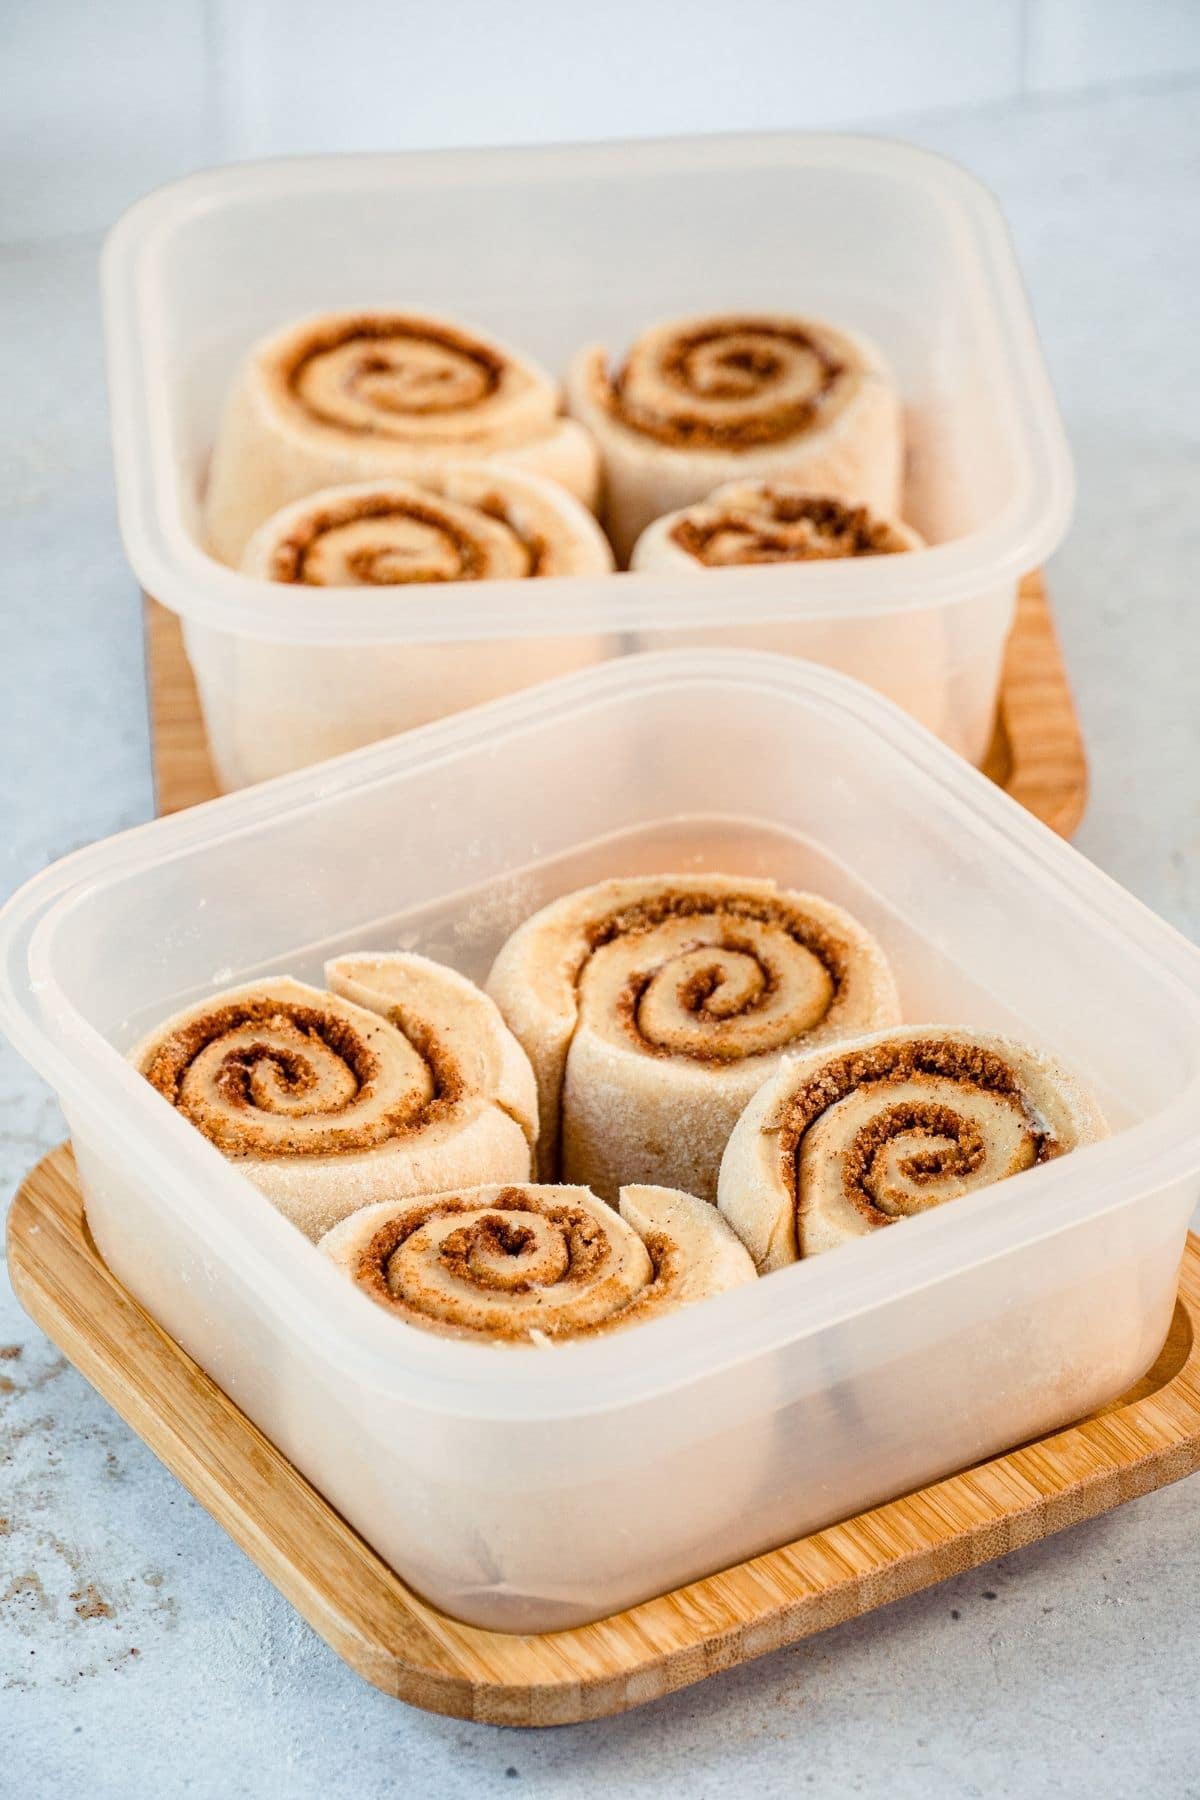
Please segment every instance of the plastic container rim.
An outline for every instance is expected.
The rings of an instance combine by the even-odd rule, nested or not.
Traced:
[[[231,1260],[287,1331],[318,1320],[329,1359],[379,1392],[437,1412],[494,1418],[561,1418],[633,1403],[694,1383],[1011,1250],[1138,1199],[1200,1170],[1200,1068],[1164,1111],[1076,1155],[906,1223],[903,1234],[865,1241],[849,1254],[779,1271],[767,1285],[737,1290],[630,1332],[537,1353],[441,1340],[395,1322],[370,1305],[268,1204],[245,1204],[253,1190],[205,1139],[169,1108],[70,1003],[53,973],[53,937],[57,925],[101,888],[202,846],[308,810],[497,741],[499,737],[616,700],[698,686],[780,693],[830,714],[847,716],[913,779],[939,789],[938,801],[993,854],[1020,861],[1032,882],[1054,886],[1083,910],[1089,927],[1172,983],[1200,1045],[1200,952],[891,704],[847,676],[771,653],[694,651],[652,654],[599,666],[116,836],[66,857],[25,884],[0,912],[0,1026],[80,1121],[91,1121],[97,1139],[119,1133],[138,1161],[141,1180],[158,1179],[164,1207],[211,1212]],[[520,1356],[521,1381],[513,1382],[511,1356]]]
[[[337,192],[519,177],[532,185],[652,159],[656,168],[684,171],[777,164],[859,170],[922,187],[935,204],[950,211],[986,291],[1027,469],[1005,509],[977,532],[903,557],[824,564],[797,572],[782,565],[752,571],[749,609],[762,623],[877,615],[967,603],[981,590],[1019,580],[1062,542],[1075,493],[1070,457],[1005,222],[996,201],[982,183],[948,159],[897,140],[837,133],[780,133],[635,140],[614,143],[276,158],[200,172],[161,187],[132,206],[107,235],[101,265],[119,515],[127,555],[144,590],[193,624],[263,641],[305,645],[444,642],[714,626],[728,623],[731,583],[710,571],[702,583],[692,571],[442,585],[435,613],[423,594],[344,588],[307,592],[304,602],[216,563],[194,540],[181,515],[170,443],[162,320],[151,270],[170,236],[199,214],[253,200],[287,197],[301,185]]]

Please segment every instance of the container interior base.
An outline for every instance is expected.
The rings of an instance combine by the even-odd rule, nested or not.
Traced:
[[[594,1624],[539,1636],[512,1636],[460,1624],[412,1593],[110,1274],[90,1238],[71,1150],[64,1145],[34,1168],[15,1198],[9,1220],[9,1266],[15,1291],[30,1315],[348,1665],[384,1691],[428,1710],[507,1725],[560,1725],[628,1710],[969,1569],[1178,1479],[1200,1468],[1200,1237],[1188,1236],[1171,1332],[1153,1368],[1122,1398],[1074,1426],[788,1545]]]

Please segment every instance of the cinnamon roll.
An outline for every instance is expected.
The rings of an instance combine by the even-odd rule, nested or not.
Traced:
[[[894,554],[923,547],[923,538],[904,522],[878,514],[868,508],[785,481],[733,482],[717,489],[704,501],[656,520],[640,535],[630,560],[633,570],[721,567],[825,561]]]
[[[609,573],[613,567],[611,550],[593,515],[565,489],[546,479],[494,465],[450,464],[421,484],[394,479],[327,488],[283,508],[256,531],[242,556],[242,572],[276,583],[309,586],[379,586]]]
[[[236,567],[254,530],[288,503],[327,487],[386,477],[425,481],[448,461],[504,459],[561,483],[587,506],[596,501],[596,449],[584,427],[559,416],[559,391],[537,364],[471,328],[444,319],[402,311],[328,313],[290,326],[255,345],[236,377],[213,454],[205,508],[205,538],[212,555]]]
[[[1007,1038],[926,1024],[878,1033],[792,1061],[754,1095],[731,1135],[720,1170],[718,1205],[764,1273],[806,1256],[820,1253],[987,1186],[1108,1135],[1098,1103],[1049,1056]]]
[[[726,483],[703,501],[654,521],[639,537],[631,559],[632,570],[664,572],[831,561],[890,555],[923,548],[921,535],[900,520],[828,493],[816,493],[786,478]],[[690,626],[685,634],[688,647],[764,650],[794,656],[844,670],[890,697],[933,732],[951,737],[949,702],[953,687],[944,622],[937,607],[853,616],[828,602],[813,614],[793,606],[775,616],[742,623],[734,606],[726,624]],[[661,634],[642,633],[637,648],[659,648]]]
[[[525,1180],[536,1138],[536,1088],[528,1061],[491,1001],[466,978],[419,955],[400,953],[341,957],[325,965],[326,992],[288,978],[273,978],[220,993],[173,1016],[132,1050],[130,1058],[160,1094],[213,1143],[291,1220],[314,1241],[351,1212],[378,1201],[492,1179]]]
[[[556,900],[522,925],[501,948],[486,986],[534,1066],[539,1092],[541,1177],[586,1184],[611,1201],[624,1183],[640,1182],[679,1187],[712,1201],[725,1140],[751,1095],[788,1055],[898,1020],[896,987],[881,949],[864,929],[839,907],[816,897],[780,889],[771,881],[713,875],[663,875],[606,882]]]
[[[603,347],[588,347],[573,362],[567,381],[568,410],[595,434],[604,467],[606,523],[619,558],[626,561],[640,533],[656,518],[701,500],[724,482],[778,475],[891,515],[898,509],[902,454],[900,411],[893,381],[878,351],[862,338],[819,321],[787,315],[746,313],[690,318],[657,325],[643,333],[614,370]]]
[[[628,1187],[621,1191],[618,1212],[582,1186],[492,1184],[429,1196],[416,1202],[388,1201],[368,1207],[340,1223],[321,1240],[321,1247],[364,1293],[405,1322],[448,1335],[524,1345],[551,1343],[637,1324],[756,1278],[753,1262],[716,1210],[688,1194],[658,1187]]]
[[[593,515],[565,489],[542,477],[490,463],[450,464],[422,485],[391,479],[327,489],[285,508],[257,530],[242,559],[244,573],[293,587],[372,586],[603,574],[612,570],[612,553]],[[326,645],[317,660],[308,648],[238,639],[224,683],[239,696],[234,718],[223,725],[208,706],[211,738],[221,784],[232,787],[311,763],[600,661],[611,647],[597,634],[565,632],[531,639]],[[430,615],[436,618],[436,595],[430,595]]]

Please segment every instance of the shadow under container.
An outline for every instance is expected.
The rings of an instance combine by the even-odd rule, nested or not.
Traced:
[[[493,1629],[532,1632],[589,1621],[851,1514],[1067,1422],[1120,1394],[1152,1364],[1167,1331],[1200,1164],[1200,954],[899,711],[855,682],[789,658],[697,652],[625,659],[80,851],[28,884],[0,917],[0,1023],[60,1096],[74,1140],[92,1233],[113,1272],[411,1586],[452,1615]],[[273,970],[320,982],[323,959],[351,948],[415,948],[481,978],[509,930],[548,898],[616,873],[704,869],[770,876],[845,904],[880,938],[897,973],[905,1017],[1018,1034],[1054,1052],[1096,1090],[1115,1130],[1112,1138],[847,1247],[627,1332],[538,1352],[445,1340],[404,1325],[366,1300],[122,1059],[141,1031],[182,1004]]]
[[[116,227],[105,250],[103,275],[118,500],[126,550],[143,589],[181,616],[220,784],[232,789],[631,650],[708,646],[792,652],[867,680],[975,763],[988,743],[1018,583],[1062,541],[1073,497],[1070,460],[1003,218],[985,188],[951,163],[901,143],[820,133],[509,150],[283,159],[192,175],[145,198]],[[366,590],[276,588],[217,564],[199,542],[205,474],[225,395],[241,357],[259,337],[304,314],[369,305],[443,312],[478,324],[562,374],[574,350],[597,341],[619,353],[649,322],[699,312],[791,309],[861,329],[885,350],[903,396],[908,447],[904,512],[932,546],[916,553],[828,563]]]

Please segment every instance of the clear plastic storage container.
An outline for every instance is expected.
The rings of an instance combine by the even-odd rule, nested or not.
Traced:
[[[493,1628],[535,1631],[592,1619],[919,1485],[1108,1401],[1147,1369],[1165,1338],[1200,1162],[1200,954],[898,710],[843,676],[784,657],[697,652],[624,659],[78,852],[31,882],[0,916],[0,1023],[58,1093],[71,1127],[95,1242],[120,1279],[409,1583],[452,1614]],[[349,948],[417,948],[480,978],[513,925],[550,897],[608,875],[707,868],[770,875],[845,903],[879,936],[898,974],[906,1017],[1011,1031],[1053,1051],[1097,1089],[1115,1136],[853,1245],[636,1329],[538,1351],[447,1341],[402,1324],[365,1299],[122,1059],[121,1050],[182,1003],[271,970],[320,982],[323,958]]]
[[[795,652],[866,679],[976,762],[987,747],[1017,583],[1061,541],[1073,493],[1069,458],[1001,213],[980,184],[950,163],[900,143],[840,136],[796,135],[594,146],[282,160],[195,175],[145,198],[115,227],[104,256],[104,280],[118,496],[127,552],[144,589],[181,615],[221,785],[235,787],[628,650],[718,644]],[[638,330],[656,319],[725,308],[785,308],[864,330],[891,359],[905,403],[908,453],[905,513],[933,545],[914,554],[811,565],[392,589],[290,590],[244,578],[205,555],[197,536],[205,471],[226,389],[241,356],[259,336],[306,313],[366,304],[433,309],[475,322],[562,373],[573,350],[600,341],[619,353]]]

